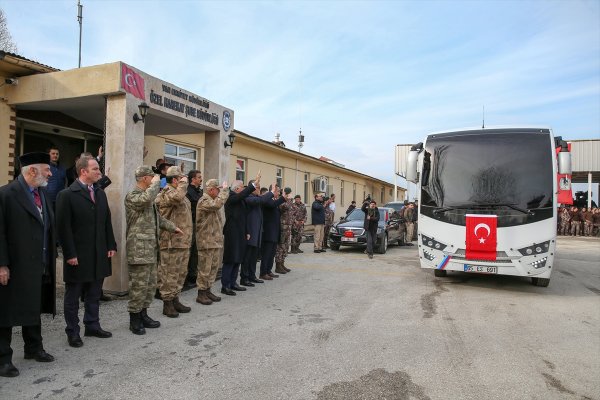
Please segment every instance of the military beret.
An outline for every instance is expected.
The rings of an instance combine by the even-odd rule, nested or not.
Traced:
[[[146,165],[142,165],[142,166],[137,167],[135,171],[135,177],[137,178],[147,176],[151,176],[155,175],[155,174],[151,167]]]
[[[292,191],[292,189],[288,187],[287,186],[284,190],[284,191],[286,194],[290,194]]]
[[[30,152],[32,153],[27,153],[20,156],[19,159],[21,167],[24,167],[29,165],[38,164],[50,164],[50,156],[48,153],[38,152]]]
[[[175,166],[171,166],[167,169],[166,173],[166,177],[179,177],[184,175],[179,167]]]

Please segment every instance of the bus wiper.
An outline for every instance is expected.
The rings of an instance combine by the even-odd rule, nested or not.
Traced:
[[[490,206],[494,207],[505,206],[528,215],[534,215],[534,212],[528,209],[524,209],[519,207],[514,204],[516,203],[484,203],[483,206]]]
[[[469,209],[477,205],[471,204],[462,204],[464,205],[459,205],[446,207],[440,208],[433,211],[433,214],[436,215],[447,212],[448,211],[462,209]]]

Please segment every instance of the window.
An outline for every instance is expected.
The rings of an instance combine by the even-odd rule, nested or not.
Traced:
[[[197,150],[191,148],[168,143],[165,143],[164,154],[165,152],[165,162],[178,166],[181,166],[182,162],[184,165],[184,174],[191,170],[196,169],[197,161]]]
[[[283,168],[281,167],[276,167],[276,183],[279,188],[282,188],[283,186]]]
[[[353,189],[352,200],[355,201],[356,201],[356,183],[353,183]]]
[[[344,204],[344,181],[342,180],[340,184],[340,203],[339,203],[343,208]]]
[[[305,173],[304,176],[304,197],[303,202],[307,204],[309,203],[309,198],[310,190],[309,192],[310,184],[310,177],[308,173]]]
[[[383,187],[382,186],[380,193],[381,200],[380,198],[380,200],[383,205],[384,202],[384,198],[385,192]]]
[[[236,171],[235,180],[239,180],[243,182],[246,182],[246,160],[244,159],[237,159],[236,162]]]

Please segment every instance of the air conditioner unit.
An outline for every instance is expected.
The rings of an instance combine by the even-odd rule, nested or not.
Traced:
[[[315,193],[326,193],[327,191],[327,178],[325,177],[321,177],[313,180],[313,189]]]

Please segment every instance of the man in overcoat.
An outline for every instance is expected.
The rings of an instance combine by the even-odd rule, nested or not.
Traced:
[[[68,343],[72,347],[82,347],[83,343],[80,336],[79,317],[79,298],[84,292],[84,314],[85,336],[104,338],[112,337],[111,333],[102,329],[99,320],[99,306],[104,278],[112,274],[110,260],[115,255],[117,247],[112,228],[111,215],[106,195],[97,183],[102,176],[98,162],[93,156],[82,155],[75,164],[78,177],[69,187],[58,194],[56,205],[57,235],[63,250],[63,277],[65,284],[64,313]]]
[[[260,279],[269,280],[280,276],[273,273],[272,270],[277,245],[280,238],[280,213],[279,206],[286,201],[285,197],[279,195],[279,189],[274,183],[271,188],[273,195],[268,201],[263,204],[263,232],[261,248],[261,252]]]
[[[234,291],[245,291],[246,289],[237,284],[237,280],[240,264],[243,262],[247,239],[246,226],[247,209],[244,201],[259,185],[259,178],[258,175],[256,181],[244,188],[242,181],[237,180],[232,183],[229,194],[224,206],[225,212],[225,222],[223,230],[224,239],[223,262],[221,280],[222,287],[221,292],[227,295],[235,295]]]
[[[0,188],[0,376],[7,377],[19,376],[19,371],[12,363],[13,351],[11,347],[12,327],[21,325],[26,359],[34,359],[39,362],[51,362],[55,358],[44,350],[42,341],[40,313],[55,313],[55,259],[54,216],[51,205],[43,188],[51,175],[50,166],[50,156],[46,153],[28,153],[20,157],[21,175],[14,181]]]
[[[186,196],[190,202],[192,219],[192,224],[193,224],[189,259],[188,262],[188,271],[183,290],[185,290],[196,287],[197,274],[198,270],[198,254],[195,236],[196,212],[196,208],[198,201],[203,196],[202,181],[202,173],[198,170],[192,170],[188,172],[188,179],[189,183]]]
[[[205,190],[197,205],[196,238],[198,250],[199,267],[197,279],[198,295],[196,302],[205,305],[209,305],[222,299],[218,296],[214,295],[211,291],[211,287],[215,281],[219,264],[222,259],[218,257],[223,245],[223,225],[222,221],[221,210],[229,195],[228,185],[225,181],[219,188],[219,182],[215,179],[211,179],[207,181]]]
[[[159,233],[160,229],[184,234],[174,223],[162,217],[154,203],[160,189],[160,175],[155,175],[150,166],[140,166],[135,171],[136,187],[125,196],[126,224],[126,247],[129,278],[129,297],[128,310],[130,314],[130,329],[134,334],[141,335],[145,334],[145,328],[158,328],[161,324],[148,316],[147,309],[152,301],[157,282],[157,263],[159,252]]]
[[[163,314],[171,318],[178,317],[180,313],[190,313],[191,308],[182,304],[179,298],[188,271],[187,268],[193,227],[190,200],[186,197],[188,184],[187,178],[177,166],[171,166],[166,172],[167,185],[157,196],[156,203],[161,216],[172,222],[184,232],[180,235],[163,230],[160,235],[160,262],[158,268],[158,286],[163,302]]]

